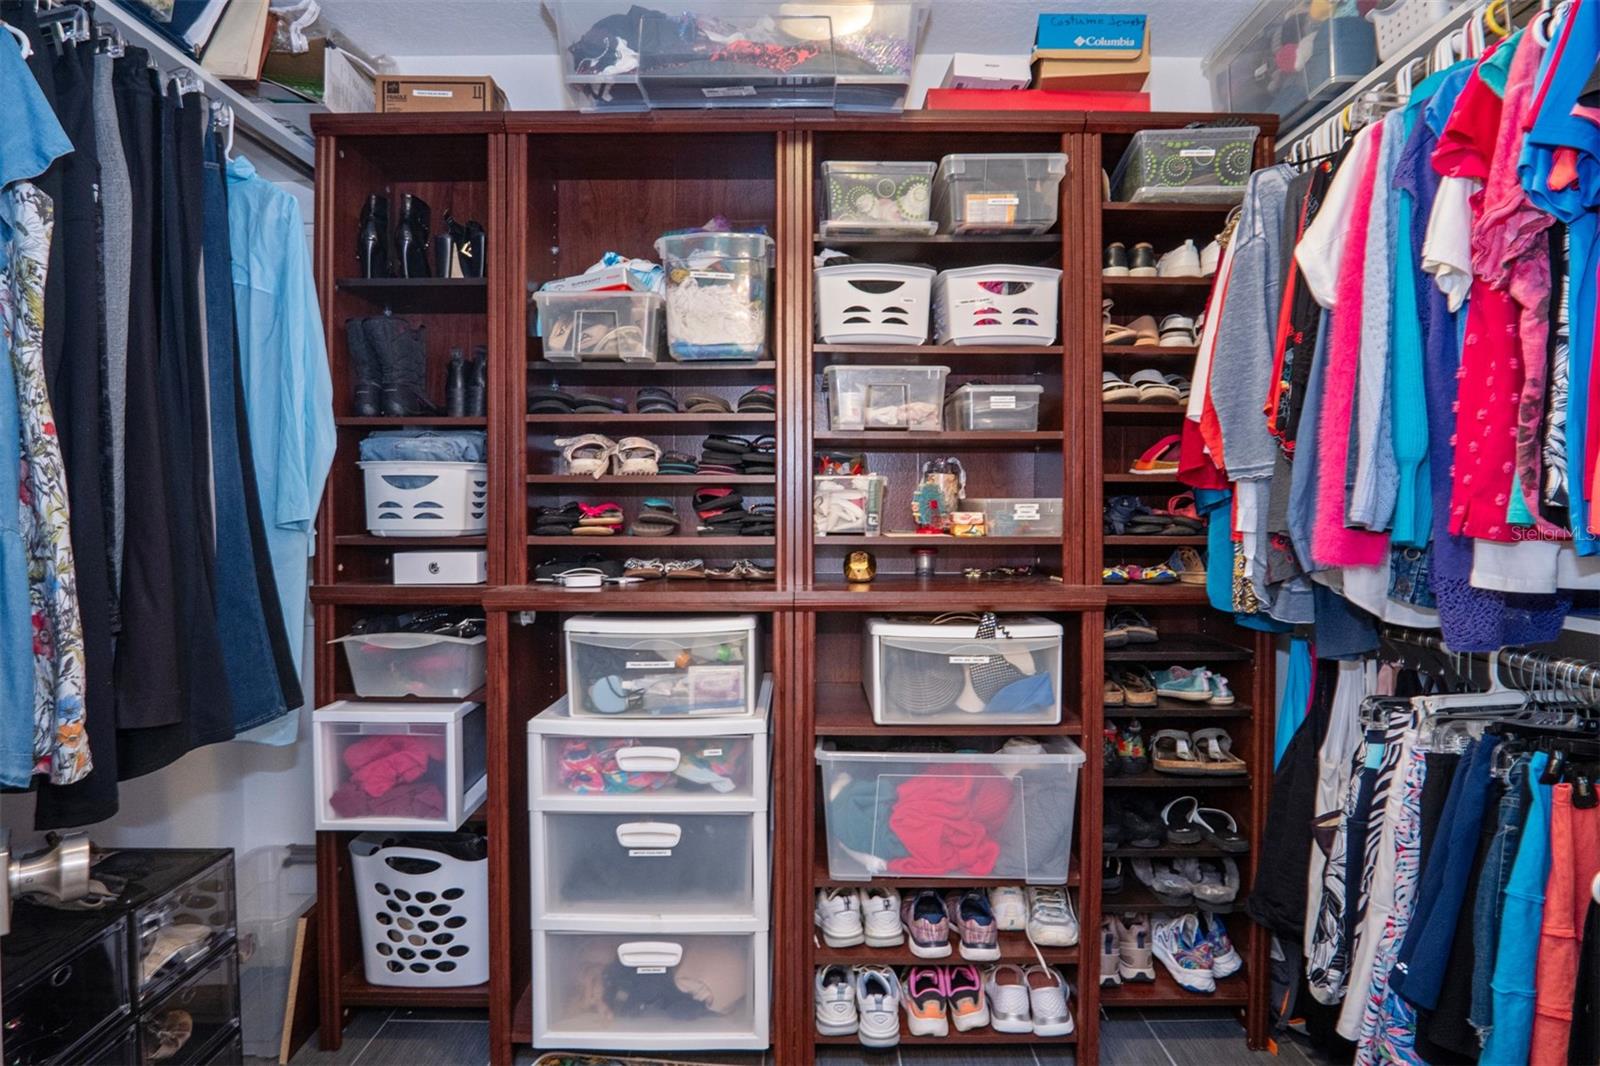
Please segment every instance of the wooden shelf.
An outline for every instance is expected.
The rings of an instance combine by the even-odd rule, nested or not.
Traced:
[[[1244,969],[1217,984],[1216,991],[1208,994],[1189,991],[1179,986],[1158,961],[1155,965],[1156,981],[1152,982],[1136,982],[1100,989],[1100,1004],[1105,1007],[1171,1007],[1244,1006],[1248,1001],[1248,989]]]
[[[893,948],[879,948],[863,945],[845,948],[829,947],[817,940],[813,956],[816,966],[833,964],[910,966],[915,965],[962,965],[968,961],[961,957],[956,937],[952,936],[950,956],[943,959],[924,959],[913,954],[905,943]],[[1001,932],[999,936],[1000,961],[1036,963],[1037,958],[1025,932]],[[1053,965],[1076,968],[1080,949],[1075,945],[1070,947],[1040,947],[1046,961]],[[995,960],[977,964],[980,969],[992,965]]]
[[[375,306],[390,308],[397,313],[484,313],[487,307],[488,281],[484,278],[449,279],[437,278],[344,278],[337,281],[337,289],[360,298]]]
[[[1103,914],[1149,912],[1178,913],[1196,910],[1197,906],[1192,899],[1179,904],[1164,903],[1125,867],[1123,872],[1124,888],[1113,896],[1102,893],[1101,901]],[[1236,899],[1222,914],[1225,924],[1235,908],[1242,906],[1242,899]],[[1240,896],[1247,896],[1249,891],[1248,884],[1242,883],[1239,890]],[[1241,915],[1240,922],[1248,922],[1247,918]],[[1230,936],[1234,933],[1230,927]]]
[[[1061,431],[990,431],[910,432],[885,431],[873,432],[819,432],[813,435],[814,445],[822,446],[860,447],[869,450],[894,450],[917,449],[938,451],[985,448],[1014,450],[1020,446],[1039,448],[1060,444],[1063,438]]]
[[[1252,711],[1248,705],[1240,702],[1231,705],[1213,706],[1207,703],[1192,703],[1159,696],[1154,706],[1103,706],[1104,718],[1125,719],[1194,718],[1198,719],[1251,717]]]
[[[1155,295],[1180,297],[1208,292],[1214,281],[1214,277],[1123,277],[1102,275],[1102,287],[1106,294],[1114,298],[1135,295],[1144,296]]]
[[[820,682],[815,685],[814,733],[820,736],[993,736],[1013,731],[1042,736],[1082,736],[1082,722],[1070,719],[1057,725],[1028,725],[1000,722],[973,714],[971,723],[941,724],[880,725],[874,722],[862,685],[851,683]]]
[[[927,235],[905,234],[888,234],[853,236],[827,235],[817,233],[812,236],[815,245],[839,248],[855,247],[872,249],[905,246],[930,249],[955,248],[1018,248],[1041,247],[1060,249],[1064,236],[1059,233],[1029,234],[937,234]]]
[[[530,372],[545,374],[564,374],[575,375],[628,373],[667,374],[689,373],[693,374],[734,373],[742,374],[759,371],[774,371],[778,365],[775,360],[744,361],[716,360],[682,362],[671,360],[652,362],[634,362],[610,361],[576,362],[552,361],[530,358],[527,367]]]
[[[1179,582],[1175,584],[1157,585],[1136,584],[1120,585],[1104,585],[1108,605],[1189,606],[1206,606],[1209,602],[1206,586]]]
[[[966,1032],[959,1032],[952,1025],[946,1036],[914,1036],[907,1030],[905,1018],[901,1018],[900,1046],[985,1045],[1017,1045],[1040,1044],[1072,1045],[1077,1042],[1077,1032],[1059,1037],[1041,1037],[1031,1033],[1003,1033],[985,1026]],[[814,1036],[817,1045],[860,1045],[856,1033],[843,1036]],[[1075,989],[1070,1001],[1077,1022],[1077,998]],[[863,1055],[874,1055],[872,1049],[863,1048]],[[892,1054],[892,1049],[886,1049],[881,1054]],[[876,1060],[864,1057],[864,1063]]]
[[[1205,546],[1208,542],[1208,537],[1203,534],[1183,535],[1105,535],[1102,539],[1102,544],[1109,547],[1126,547],[1157,548],[1164,546]]]
[[[1015,546],[1048,546],[1060,548],[1062,541],[1061,536],[1007,536],[957,537],[945,535],[898,535],[887,534],[878,536],[848,535],[814,536],[813,543],[817,546],[864,546],[881,548],[894,547],[914,548],[927,547],[978,550],[986,546],[996,547]]]
[[[1067,585],[1052,577],[983,580],[967,578],[959,574],[940,574],[928,579],[908,574],[880,574],[871,583],[863,585],[848,584],[839,576],[815,576],[795,593],[796,606],[844,610],[875,610],[926,609],[930,599],[952,609],[989,610],[1077,611],[1100,608],[1105,601],[1097,588]]]
[[[704,485],[709,484],[776,485],[776,477],[768,475],[735,475],[709,473],[690,475],[660,475],[638,476],[609,475],[598,478],[582,475],[531,474],[526,477],[527,484],[580,486],[591,485],[633,487],[647,489],[655,485]]]
[[[489,988],[487,983],[472,986],[444,988],[371,985],[365,980],[360,962],[344,973],[340,986],[341,997],[347,1006],[440,1008],[445,1009],[486,1009],[489,1002]]]
[[[1107,485],[1139,485],[1143,484],[1158,485],[1168,485],[1180,483],[1177,472],[1158,474],[1134,474],[1130,472],[1107,472],[1102,475],[1102,482]]]
[[[1144,403],[1110,403],[1101,405],[1102,415],[1105,420],[1116,422],[1139,421],[1177,421],[1185,417],[1186,409],[1185,405],[1170,403],[1155,403],[1145,404]]]
[[[1199,351],[1196,346],[1176,346],[1162,347],[1154,345],[1108,345],[1102,345],[1102,355],[1108,358],[1129,358],[1182,359],[1193,360]]]
[[[872,362],[935,365],[945,362],[960,364],[975,359],[984,359],[988,365],[999,365],[1006,361],[1022,363],[1041,358],[1058,358],[1065,352],[1062,345],[888,345],[815,343],[812,352],[818,356],[839,357],[858,356],[871,357]],[[1041,372],[1041,367],[1022,365],[1012,372],[1021,373]]]
[[[1225,217],[1238,204],[1226,203],[1168,203],[1156,202],[1146,203],[1115,201],[1106,201],[1101,204],[1102,216],[1176,216],[1180,217],[1195,216],[1208,218]]]
[[[448,537],[385,537],[368,534],[344,534],[333,537],[336,547],[380,547],[395,550],[405,550],[410,548],[437,547],[481,548],[487,544],[487,538],[483,535]]]
[[[776,415],[771,413],[642,413],[625,412],[619,413],[530,414],[525,416],[528,426],[553,426],[564,432],[570,428],[582,425],[635,425],[690,430],[743,424],[758,425],[776,425]]]
[[[487,418],[480,416],[336,416],[335,425],[341,427],[369,427],[373,428],[414,427],[483,427],[487,425]]]
[[[626,585],[606,585],[599,589],[565,589],[549,583],[492,589],[485,597],[484,604],[487,610],[548,611],[558,612],[596,610],[598,605],[606,611],[636,610],[645,612],[722,613],[737,611],[760,612],[787,606],[790,601],[787,594],[778,592],[775,582],[729,581],[706,579],[661,579]]]
[[[570,535],[560,536],[530,536],[526,538],[528,546],[582,546],[596,549],[611,546],[618,546],[631,549],[637,547],[724,547],[739,546],[753,548],[773,548],[776,543],[776,536],[747,537],[714,535],[700,536],[687,533],[680,536],[636,536],[624,534],[599,537]]]
[[[1181,662],[1243,661],[1253,657],[1253,650],[1210,637],[1185,634],[1162,636],[1157,642],[1105,649],[1104,655],[1105,661],[1166,663]]]
[[[377,582],[356,582],[347,584],[313,585],[309,593],[314,604],[353,605],[473,605],[482,601],[488,586],[483,584],[465,585],[399,585]]]
[[[1103,779],[1103,786],[1107,789],[1173,789],[1250,787],[1251,779],[1249,773],[1233,775],[1210,774],[1180,775],[1151,770],[1137,775],[1106,775]]]
[[[1237,862],[1244,861],[1250,853],[1227,852],[1207,842],[1203,841],[1193,845],[1174,845],[1166,844],[1153,848],[1144,848],[1125,846],[1103,850],[1103,856],[1128,859],[1151,858],[1233,858]],[[1125,871],[1124,877],[1131,876],[1131,871]]]

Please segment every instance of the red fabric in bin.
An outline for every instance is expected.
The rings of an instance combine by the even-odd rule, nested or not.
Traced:
[[[992,871],[1000,855],[1000,845],[995,841],[1006,821],[1012,802],[1012,781],[1002,776],[957,777],[931,774],[914,777],[900,785],[889,820],[890,828],[909,854],[889,862],[889,868],[897,874],[929,876],[961,874],[982,876]]]

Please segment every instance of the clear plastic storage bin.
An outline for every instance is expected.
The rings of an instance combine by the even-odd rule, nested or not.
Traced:
[[[1068,737],[1041,741],[960,738],[961,751],[920,752],[897,750],[885,742],[864,741],[844,747],[830,741],[820,742],[814,753],[821,769],[826,822],[830,878],[848,881],[903,877],[922,882],[948,878],[1019,879],[1038,884],[1066,884],[1069,872],[1078,777],[1085,754]]]
[[[640,617],[598,615],[569,617],[564,624],[570,709],[575,716],[641,717],[706,715],[711,716],[742,716],[756,714],[761,673],[755,616],[668,616]]]
[[[1063,532],[1062,498],[966,498],[961,501],[961,510],[981,511],[985,514],[988,536],[1061,536]]]
[[[813,518],[814,534],[818,536],[839,535],[864,535],[875,536],[881,534],[883,501],[887,490],[887,478],[882,475],[819,475],[813,477]]]
[[[951,154],[941,159],[934,183],[934,212],[941,232],[959,234],[1007,233],[1032,234],[1047,232],[1057,221],[1059,204],[1058,186],[1065,173],[1067,157],[1059,153],[1021,153],[1013,154]]]
[[[313,753],[318,801],[316,827],[320,830],[392,830],[447,831],[456,829],[485,798],[486,726],[484,704],[360,703],[340,700],[314,711]]]
[[[1253,165],[1257,126],[1169,130],[1145,130],[1135,133],[1112,178],[1115,200],[1132,202],[1169,202],[1220,203],[1241,202]]]
[[[1307,117],[1372,71],[1380,60],[1374,24],[1357,14],[1352,4],[1348,13],[1328,17],[1327,9],[1313,14],[1318,0],[1261,0],[1251,14],[1203,60],[1202,70],[1211,84],[1214,109],[1225,114],[1272,113],[1280,117],[1280,131]],[[1449,8],[1443,0],[1401,0],[1390,6]]]
[[[275,845],[256,849],[239,859],[238,937],[240,946],[241,1029],[250,1055],[266,1058],[276,1058],[280,1045],[285,1002],[293,965],[293,947],[299,919],[316,897],[315,856],[312,847]]]
[[[487,530],[488,483],[487,464],[434,461],[360,461],[364,477],[366,521],[371,535],[387,537],[449,537],[482,534]]]
[[[553,920],[578,921],[604,919],[603,927],[616,928],[624,920],[703,917],[716,919],[715,929],[728,929],[731,919],[747,920],[751,928],[765,927],[768,913],[768,842],[766,813],[662,813],[644,803],[630,813],[534,812],[531,816],[532,855],[541,857],[533,871],[533,918],[540,927]]]
[[[532,294],[538,313],[529,325],[541,338],[544,359],[554,362],[603,361],[656,362],[659,354],[664,298],[653,293],[625,291],[579,292],[539,292]]]
[[[630,719],[614,721],[572,716],[565,696],[528,722],[530,809],[591,811],[646,807],[653,812],[689,810],[762,810],[767,806],[769,760],[767,735],[772,689],[770,678],[763,678],[757,715],[744,719]]]
[[[970,345],[1048,345],[1056,339],[1059,308],[1060,269],[998,264],[941,271],[934,284],[934,321],[936,337],[939,344]]]
[[[920,345],[928,339],[932,283],[936,273],[932,268],[889,264],[854,263],[845,265],[821,267],[815,270],[817,334],[827,344],[873,344]]]
[[[921,0],[823,0],[817,3],[786,4],[784,9],[827,15],[831,21],[837,74],[834,108],[841,111],[896,112],[904,109],[910,89],[913,67],[929,5]]]
[[[860,365],[833,364],[824,368],[830,431],[849,432],[868,430],[907,430],[923,432],[938,431],[943,428],[943,401],[945,380],[950,370],[945,366]]]
[[[869,162],[829,161],[822,164],[824,217],[821,229],[824,236],[904,232],[931,234],[937,229],[929,220],[932,198],[932,183],[937,165],[930,162]]]
[[[171,1063],[177,1066],[205,1061],[208,1052],[224,1034],[237,1030],[239,1018],[238,958],[235,952],[227,951],[141,1012],[139,1028],[142,1063]],[[184,1026],[189,1030],[187,1039],[179,1041],[178,1036]]]
[[[773,246],[772,238],[760,233],[692,232],[662,236],[654,245],[665,266],[667,283],[666,306],[668,351],[674,360],[762,359],[767,351],[767,325],[770,301],[769,271]]]
[[[785,8],[781,17],[761,5],[744,2],[730,5],[702,0],[688,13],[648,11],[640,19],[638,73],[639,88],[650,108],[789,107],[832,107],[835,99],[836,61],[830,18]]]
[[[770,980],[767,931],[725,934],[685,933],[666,926],[655,932],[622,934],[606,931],[535,930],[533,937],[533,1045],[543,1048],[600,1048],[659,1052],[698,1049],[762,1049],[767,1047]]]
[[[365,698],[390,698],[409,697],[461,699],[482,688],[486,680],[486,635],[467,638],[425,633],[374,633],[344,636],[331,642],[343,647],[356,695]]]
[[[952,392],[946,401],[945,424],[953,430],[987,430],[1034,431],[1038,429],[1040,402],[1044,388],[1039,385],[1004,385],[966,384]]]
[[[1062,627],[1038,616],[1000,617],[1001,636],[979,638],[977,619],[936,624],[921,620],[870,618],[864,632],[862,681],[877,724],[971,724],[993,722],[998,726],[1054,725],[1061,721]]]

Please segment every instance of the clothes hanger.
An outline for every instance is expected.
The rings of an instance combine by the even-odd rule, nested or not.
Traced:
[[[213,102],[212,107],[213,122],[220,132],[225,130],[225,138],[223,146],[223,162],[231,162],[235,127],[234,113],[230,105],[224,102]]]
[[[20,49],[21,58],[26,60],[32,57],[33,53],[31,42],[25,33],[19,28],[0,20],[0,27],[16,39]]]

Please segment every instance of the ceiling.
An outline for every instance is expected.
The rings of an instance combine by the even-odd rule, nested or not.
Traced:
[[[492,55],[551,54],[556,51],[554,24],[540,0],[321,0],[325,18],[359,51],[371,55]],[[931,0],[931,13],[921,49],[931,53],[971,52],[1020,53],[1029,49],[1035,17],[1040,12],[1144,13],[1151,16],[1152,50],[1156,57],[1203,57],[1256,6],[1256,0],[1048,0]],[[616,11],[623,11],[632,0],[616,0]],[[674,6],[643,1],[645,5],[665,9]]]

